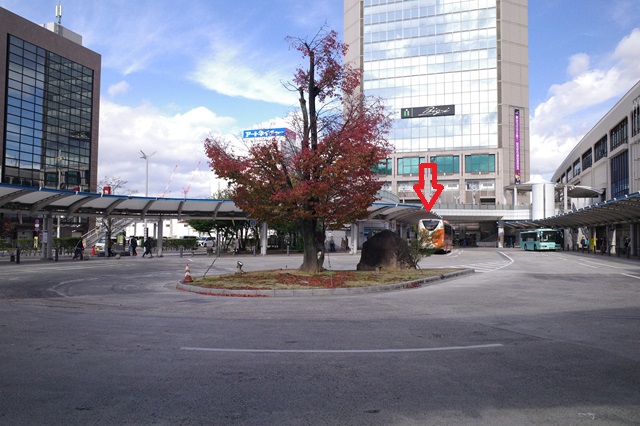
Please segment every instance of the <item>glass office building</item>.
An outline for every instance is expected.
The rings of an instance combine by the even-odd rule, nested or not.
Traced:
[[[0,9],[3,27],[0,31],[0,42],[4,46],[0,60],[2,87],[0,91],[1,106],[2,156],[1,182],[32,187],[43,187],[81,191],[97,191],[98,117],[100,69],[100,56],[78,44],[78,36],[57,25],[53,26],[58,33],[43,28],[5,10]],[[73,37],[64,37],[65,31]]]
[[[396,150],[377,170],[386,190],[396,193],[405,202],[418,202],[412,186],[418,182],[418,164],[425,162],[437,163],[439,182],[446,186],[438,202],[440,206],[477,205],[506,205],[518,202],[516,186],[528,180],[529,174],[527,0],[345,0],[345,42],[351,47],[345,60],[364,71],[362,86],[366,94],[384,99],[395,119],[389,138]]]

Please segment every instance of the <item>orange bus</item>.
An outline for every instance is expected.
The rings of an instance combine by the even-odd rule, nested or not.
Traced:
[[[425,219],[419,221],[418,228],[418,232],[419,236],[422,240],[422,247],[429,249],[434,249],[438,252],[447,253],[451,251],[453,246],[453,228],[446,220],[438,219]]]

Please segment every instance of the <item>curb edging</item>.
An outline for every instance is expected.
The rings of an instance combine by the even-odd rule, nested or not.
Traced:
[[[296,290],[237,290],[213,288],[207,288],[190,285],[180,282],[175,286],[177,290],[189,292],[203,295],[214,296],[251,297],[294,297],[317,296],[331,296],[342,295],[374,293],[419,288],[436,284],[443,281],[474,273],[475,269],[464,269],[462,270],[414,280],[398,283],[367,287],[306,289]]]

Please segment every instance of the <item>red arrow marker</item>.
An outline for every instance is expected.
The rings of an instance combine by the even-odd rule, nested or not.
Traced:
[[[419,166],[419,183],[413,186],[414,191],[416,192],[426,210],[429,212],[441,194],[444,188],[442,184],[437,183],[437,163],[421,163]],[[431,186],[435,191],[430,201],[424,196],[423,190],[425,187],[425,168],[431,168]]]

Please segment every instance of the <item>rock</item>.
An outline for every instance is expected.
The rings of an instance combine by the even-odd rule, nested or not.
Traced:
[[[357,270],[364,271],[372,271],[378,268],[387,270],[392,269],[408,269],[417,267],[410,256],[408,243],[393,232],[387,230],[378,233],[366,241],[363,245],[360,261],[357,266]]]

